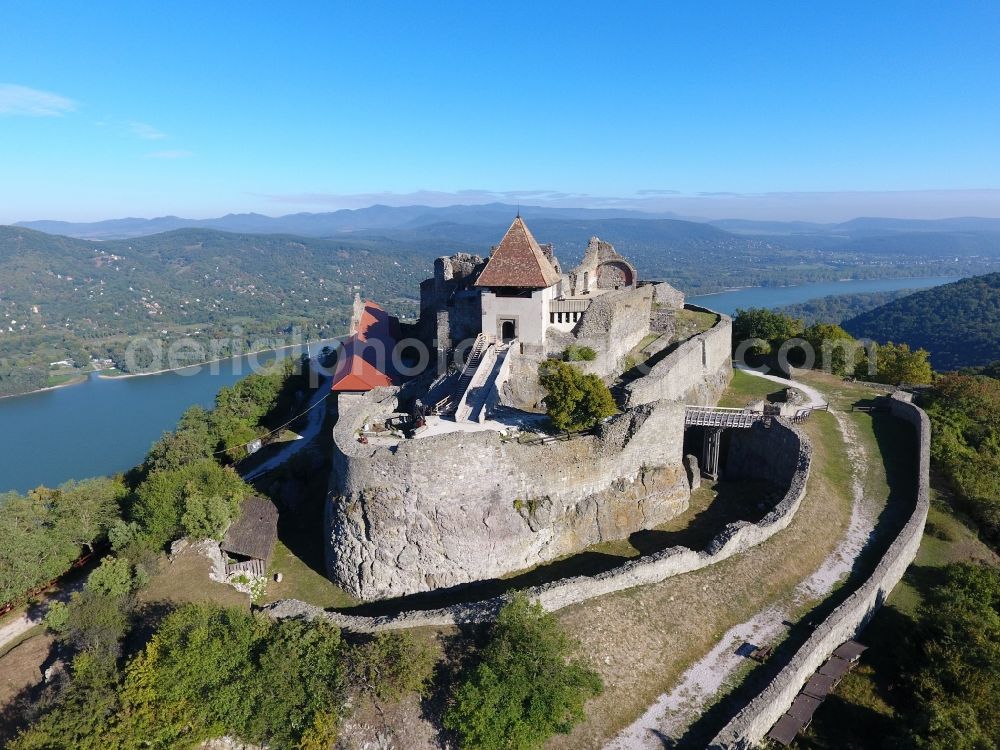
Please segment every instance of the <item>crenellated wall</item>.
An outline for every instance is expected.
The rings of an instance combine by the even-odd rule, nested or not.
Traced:
[[[690,493],[682,461],[684,407],[664,402],[627,410],[599,426],[596,434],[545,443],[522,444],[492,431],[458,432],[382,445],[357,443],[356,432],[365,422],[379,421],[397,407],[393,389],[380,389],[366,395],[341,417],[334,430],[334,466],[328,503],[328,566],[331,577],[351,593],[368,600],[391,597],[505,575],[606,540],[625,538],[632,532],[660,524],[686,509]]]

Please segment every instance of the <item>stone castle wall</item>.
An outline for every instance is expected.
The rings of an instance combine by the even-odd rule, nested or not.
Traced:
[[[679,546],[626,562],[607,572],[592,576],[577,576],[526,589],[524,593],[541,604],[549,612],[603,595],[660,582],[674,576],[707,567],[741,553],[765,541],[788,526],[804,498],[811,464],[811,446],[803,434],[791,424],[777,418],[770,429],[757,434],[741,431],[735,441],[761,440],[772,449],[763,451],[764,463],[755,471],[765,471],[771,460],[778,458],[785,464],[784,452],[788,452],[795,466],[781,500],[757,523],[740,522],[729,524],[716,535],[705,549],[699,551]],[[282,600],[265,608],[270,616],[278,619],[289,617],[324,618],[340,627],[357,632],[369,632],[425,626],[443,626],[491,621],[507,600],[504,595],[485,600],[468,602],[431,610],[410,610],[384,616],[363,616],[332,612],[295,600]]]
[[[857,636],[884,602],[916,555],[921,541],[929,507],[930,423],[925,413],[907,400],[906,395],[897,393],[890,399],[891,410],[894,415],[914,425],[918,438],[917,456],[914,465],[917,476],[917,492],[914,508],[908,520],[869,578],[822,622],[774,679],[733,718],[713,740],[709,747],[715,750],[741,749],[755,747],[790,705],[808,679],[840,644]]]
[[[683,342],[650,369],[649,373],[626,386],[627,403],[630,407],[663,399],[679,401],[695,405],[708,405],[715,404],[728,385],[732,377],[731,349],[732,343],[732,319],[718,313],[719,318],[713,327]],[[703,312],[714,312],[689,304],[688,309]]]
[[[329,535],[328,566],[331,577],[351,593],[366,599],[392,597],[494,577],[533,566],[601,541],[622,538],[637,530],[660,524],[686,509],[690,491],[682,464],[683,406],[665,402],[630,409],[600,426],[596,434],[550,443],[521,444],[492,431],[456,432],[389,445],[358,444],[355,435],[362,424],[392,413],[397,403],[392,389],[380,389],[365,396],[341,417],[334,430],[334,465],[327,511]]]
[[[571,344],[591,347],[598,356],[593,361],[576,363],[584,372],[596,374],[603,379],[622,371],[625,358],[642,340],[649,332],[651,309],[654,292],[652,285],[606,292],[593,298],[577,324],[571,332],[560,331],[552,326],[546,330],[548,353],[558,354]]]

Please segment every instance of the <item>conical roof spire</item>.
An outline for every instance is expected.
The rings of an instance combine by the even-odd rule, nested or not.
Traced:
[[[492,253],[488,262],[476,282],[476,286],[488,287],[545,288],[557,283],[560,277],[519,215],[518,215],[509,228],[500,243]]]

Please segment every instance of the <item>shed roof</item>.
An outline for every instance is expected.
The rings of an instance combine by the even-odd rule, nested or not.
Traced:
[[[813,674],[801,691],[805,694],[821,700],[825,698],[828,694],[832,692],[837,683],[837,678],[828,675],[818,674]]]
[[[811,696],[802,694],[796,696],[786,714],[796,720],[802,723],[803,727],[808,726],[815,711],[821,703],[821,701]]]
[[[519,215],[513,222],[492,254],[476,282],[477,287],[547,288],[559,282],[560,276]]]
[[[278,510],[268,498],[252,497],[243,502],[240,515],[230,526],[220,546],[223,551],[261,560],[268,560],[277,537]]]
[[[804,726],[802,722],[784,713],[766,735],[773,740],[786,747],[790,746],[799,732]]]

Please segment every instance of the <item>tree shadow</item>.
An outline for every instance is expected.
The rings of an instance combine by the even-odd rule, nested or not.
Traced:
[[[329,478],[332,467],[332,430],[337,418],[336,408],[332,407],[325,417],[323,426],[311,445],[253,483],[255,490],[271,499],[279,509],[278,526],[278,538],[294,556],[313,571],[325,577],[327,573],[326,565],[325,510]]]
[[[453,631],[441,636],[442,654],[443,658],[438,661],[429,693],[421,699],[420,708],[422,718],[432,726],[437,736],[437,747],[458,747],[458,737],[443,725],[444,713],[457,686],[465,677],[469,675],[479,662],[481,649],[486,645],[491,626],[480,624],[461,624]]]
[[[64,648],[54,640],[38,673],[38,682],[23,688],[0,708],[0,747],[4,747],[24,729],[36,720],[56,703],[68,683],[69,678],[67,672],[63,670],[47,683],[44,677],[45,670],[59,659],[65,659]]]

